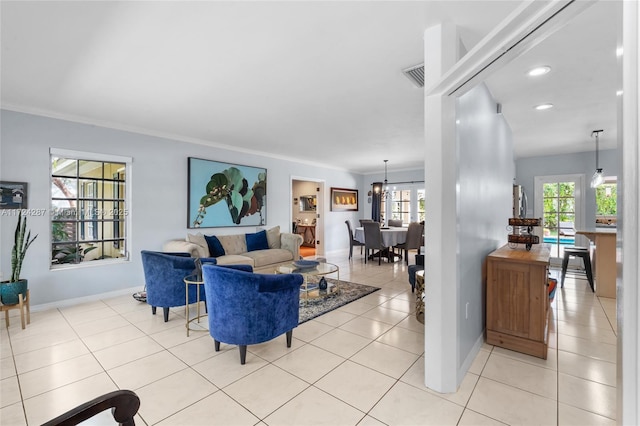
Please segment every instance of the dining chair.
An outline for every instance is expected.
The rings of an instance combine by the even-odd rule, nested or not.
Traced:
[[[362,253],[362,248],[366,245],[362,243],[354,238],[354,234],[349,220],[346,220],[345,222],[347,226],[349,235],[349,260],[352,259],[353,247],[356,246],[360,246],[361,250],[361,255]]]
[[[393,227],[402,227],[403,225],[403,223],[402,219],[389,219],[388,224],[388,226]]]
[[[404,250],[405,261],[408,265],[408,250],[419,249],[423,244],[423,225],[417,222],[411,222],[409,225],[405,242],[394,246],[393,249],[399,249],[400,251]]]
[[[359,219],[360,224],[361,228],[365,222],[375,222],[371,219]]]
[[[370,250],[375,254],[375,250],[378,250],[379,260],[379,266],[381,263],[381,259],[385,250],[388,256],[388,247],[384,246],[379,222],[375,222],[365,222],[363,223],[365,239],[365,264],[369,256]]]

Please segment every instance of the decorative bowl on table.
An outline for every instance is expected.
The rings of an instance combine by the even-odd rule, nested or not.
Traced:
[[[302,270],[307,269],[312,269],[318,266],[319,265],[319,261],[309,260],[298,260],[293,262],[294,266],[298,267],[297,268]]]

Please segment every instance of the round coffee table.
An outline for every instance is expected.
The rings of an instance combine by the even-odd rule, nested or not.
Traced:
[[[337,295],[339,292],[339,267],[334,264],[322,262],[311,268],[305,268],[301,269],[292,263],[280,266],[276,268],[276,273],[283,274],[298,273],[302,275],[304,279],[300,289],[301,293],[301,298],[308,302],[312,300]],[[331,283],[327,282],[327,289],[320,289],[320,283],[315,281],[315,277],[322,277],[333,273],[337,273],[337,283]]]

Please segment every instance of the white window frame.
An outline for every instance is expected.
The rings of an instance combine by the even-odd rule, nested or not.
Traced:
[[[568,174],[564,175],[534,176],[534,216],[538,218],[542,218],[544,209],[543,202],[543,184],[547,183],[564,182],[575,182],[575,221],[574,225],[576,229],[584,229],[585,221],[585,213],[586,205],[585,196],[586,192],[585,181],[585,174]],[[584,235],[575,235],[575,245],[580,246],[589,246],[589,241]],[[558,262],[557,258],[552,258],[554,265]],[[540,237],[542,241],[543,237],[541,233]]]
[[[53,271],[98,266],[103,266],[107,264],[120,264],[130,262],[131,234],[132,208],[131,198],[132,190],[132,157],[121,156],[110,154],[106,154],[54,148],[50,148],[49,157],[49,180],[52,175],[51,156],[81,160],[120,163],[125,163],[125,209],[128,211],[124,218],[125,234],[124,238],[126,250],[123,257],[106,259],[99,259],[73,264],[63,264],[57,265],[49,264],[49,269]],[[49,251],[51,254],[51,249],[53,242],[51,215],[49,222]],[[49,185],[49,200],[50,206],[53,196],[50,180]]]
[[[418,190],[425,190],[425,186],[424,183],[407,183],[405,184],[390,184],[389,191],[410,191],[410,222],[418,222]],[[391,204],[392,202],[390,198],[384,204],[385,209],[382,213],[386,221],[391,217]],[[426,201],[426,190],[425,192],[425,203]]]

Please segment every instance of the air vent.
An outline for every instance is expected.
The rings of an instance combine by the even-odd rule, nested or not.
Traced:
[[[416,87],[420,88],[424,87],[424,64],[420,64],[404,69],[403,74],[412,81],[412,82]]]

